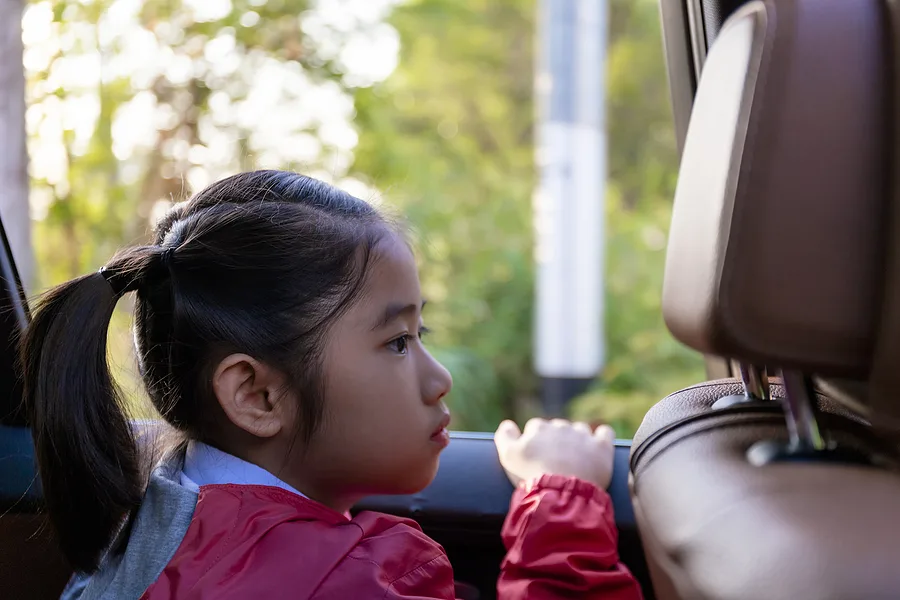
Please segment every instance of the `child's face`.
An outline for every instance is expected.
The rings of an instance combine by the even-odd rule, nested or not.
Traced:
[[[436,473],[440,453],[446,445],[446,437],[438,432],[447,424],[448,412],[441,399],[450,391],[452,381],[449,372],[435,360],[419,340],[423,303],[416,264],[412,253],[402,240],[392,238],[379,244],[374,257],[366,295],[333,325],[325,348],[325,418],[321,429],[306,452],[303,463],[304,475],[326,484],[338,494],[391,494],[416,492],[428,485]]]

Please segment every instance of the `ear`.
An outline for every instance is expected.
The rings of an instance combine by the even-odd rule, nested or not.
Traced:
[[[229,420],[237,427],[257,437],[270,438],[289,427],[289,420],[292,414],[284,393],[285,378],[277,371],[244,354],[233,354],[222,360],[217,367],[213,376],[213,390],[218,401]]]

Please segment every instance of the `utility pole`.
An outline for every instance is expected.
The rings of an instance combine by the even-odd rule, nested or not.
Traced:
[[[535,211],[537,278],[536,303],[535,368],[543,384],[542,400],[545,413],[551,416],[563,415],[568,401],[585,390],[604,367],[604,208],[607,157],[605,127],[605,100],[607,20],[607,0],[539,0],[536,80],[537,119],[536,159],[539,181],[534,200]]]
[[[16,262],[19,275],[26,290],[32,289],[34,269],[29,202],[28,160],[26,144],[25,106],[25,78],[23,60],[22,20],[24,5],[23,0],[1,0],[0,5],[0,216]]]

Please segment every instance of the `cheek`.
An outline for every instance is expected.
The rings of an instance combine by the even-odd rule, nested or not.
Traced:
[[[425,412],[405,406],[391,406],[386,402],[379,402],[373,398],[361,401],[362,395],[331,398],[335,412],[328,417],[328,428],[322,456],[325,460],[318,466],[334,473],[342,473],[343,483],[354,489],[362,489],[367,494],[405,494],[418,492],[429,484],[437,471],[439,453],[429,439],[429,423]]]
[[[408,357],[404,358],[391,355],[387,352],[372,351],[353,357],[348,355],[346,360],[328,372],[326,382],[326,396],[334,412],[357,412],[390,418],[400,411],[414,411],[422,407],[422,396],[414,362]]]
[[[391,449],[399,452],[412,441],[421,437],[423,428],[427,428],[425,407],[419,398],[420,394],[406,377],[389,361],[385,361],[376,368],[366,368],[362,365],[335,373],[326,387],[325,404],[329,420],[334,426],[334,430],[363,451],[380,452]]]

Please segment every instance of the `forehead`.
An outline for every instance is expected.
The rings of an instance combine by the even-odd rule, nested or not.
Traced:
[[[396,235],[392,235],[382,241],[373,249],[367,274],[366,289],[361,299],[347,314],[348,319],[371,328],[373,320],[382,315],[388,305],[396,305],[421,304],[421,295],[417,264],[414,255],[404,240]]]

